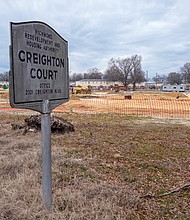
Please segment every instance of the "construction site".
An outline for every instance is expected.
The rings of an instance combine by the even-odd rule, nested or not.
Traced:
[[[57,107],[54,112],[82,113],[90,113],[94,114],[103,113],[111,113],[131,115],[144,116],[158,117],[169,118],[179,118],[186,119],[190,118],[190,98],[189,93],[175,92],[146,91],[140,92],[139,91],[133,92],[120,93],[108,92],[99,92],[92,91],[87,87],[77,87],[71,90],[69,102],[63,104]],[[1,90],[0,95],[0,110],[11,110],[9,103],[9,95],[7,90],[5,91]]]

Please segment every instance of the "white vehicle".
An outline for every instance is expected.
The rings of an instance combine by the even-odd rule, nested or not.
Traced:
[[[171,92],[185,92],[186,88],[186,86],[184,85],[174,85],[166,84],[168,85],[163,85],[161,89],[162,91]]]

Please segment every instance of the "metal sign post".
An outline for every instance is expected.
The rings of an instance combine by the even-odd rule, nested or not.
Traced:
[[[18,108],[31,109],[41,113],[42,150],[42,185],[43,201],[47,209],[51,212],[52,206],[52,182],[51,159],[51,122],[50,113],[54,108],[63,103],[69,101],[69,82],[68,59],[68,42],[60,36],[55,30],[45,23],[37,21],[28,22],[12,23],[11,24],[10,66],[11,64],[10,79],[10,103],[13,108]]]
[[[45,205],[46,208],[50,211],[51,211],[52,205],[52,178],[51,159],[51,122],[49,104],[49,100],[44,100],[43,103],[43,112],[41,115],[41,125],[42,145],[42,187],[43,201]]]

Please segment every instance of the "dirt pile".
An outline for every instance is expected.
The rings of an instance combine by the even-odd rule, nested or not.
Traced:
[[[24,123],[20,124],[13,123],[11,124],[13,129],[23,129],[24,134],[25,133],[29,131],[36,131],[34,132],[41,130],[41,116],[39,115],[32,115],[24,120]],[[55,117],[51,117],[51,130],[52,132],[61,133],[65,133],[74,132],[74,125],[66,120],[60,118],[53,116]]]

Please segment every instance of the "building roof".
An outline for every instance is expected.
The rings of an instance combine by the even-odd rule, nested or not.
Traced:
[[[83,82],[89,82],[87,81],[96,82],[108,82],[111,80],[105,79],[82,79],[78,81]]]

